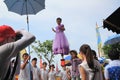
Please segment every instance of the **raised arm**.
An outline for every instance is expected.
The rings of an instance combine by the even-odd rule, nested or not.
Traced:
[[[29,45],[34,41],[35,41],[35,36],[28,32],[24,30],[19,30],[21,31],[17,31],[17,34],[21,34],[22,35],[21,39],[17,40],[18,41],[8,43],[1,46],[0,46],[2,50],[0,50],[0,54],[1,52],[0,57],[5,58],[9,58],[9,59],[16,56],[21,50],[25,48]],[[2,61],[2,60],[1,59],[1,61]]]
[[[56,32],[54,28],[51,29],[53,30],[51,31]]]
[[[23,69],[25,68],[28,63],[28,61],[30,58],[30,56],[26,59],[27,60],[22,63],[20,68]]]
[[[33,42],[35,41],[35,36],[28,32],[24,30],[20,30],[19,32],[18,30],[16,34],[21,34],[22,35],[21,39],[17,40],[18,41],[13,42],[14,46],[13,51],[12,50],[13,54],[13,55],[17,55],[15,54],[28,46]]]

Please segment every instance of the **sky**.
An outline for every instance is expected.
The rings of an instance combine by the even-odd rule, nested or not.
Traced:
[[[70,50],[74,49],[78,51],[79,51],[80,46],[83,44],[88,44],[92,47],[91,48],[97,51],[97,40],[95,28],[96,28],[96,22],[100,28],[99,29],[101,36],[102,41],[103,45],[104,43],[108,37],[115,34],[110,31],[106,30],[108,29],[104,29],[100,26],[103,26],[103,19],[105,19],[117,9],[120,5],[120,0],[46,0],[45,3],[46,6],[44,10],[41,11],[35,15],[31,15],[29,16],[30,26],[30,32],[34,34],[36,37],[38,41],[39,39],[42,43],[43,42],[46,40],[53,40],[55,36],[55,35],[54,31],[53,33],[51,27],[55,28],[57,26],[56,22],[56,18],[59,17],[60,17],[64,20],[61,22],[63,23],[66,29],[65,34],[68,39],[70,46]],[[27,30],[26,20],[26,16],[22,16],[12,12],[9,12],[3,0],[0,0],[0,25],[6,24],[11,26],[16,30],[22,29],[26,29]]]

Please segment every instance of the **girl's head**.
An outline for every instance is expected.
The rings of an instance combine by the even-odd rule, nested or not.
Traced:
[[[54,70],[55,67],[53,63],[51,66],[50,64],[50,70]]]
[[[77,51],[73,50],[70,51],[70,52],[72,59],[77,58]]]
[[[59,16],[56,20],[57,24],[60,25],[62,21],[62,20]]]
[[[45,62],[42,63],[43,68],[46,68],[47,67],[47,63]]]
[[[92,50],[92,54],[94,59],[98,60],[97,55],[95,50]]]
[[[87,63],[89,67],[89,68],[93,69],[94,67],[93,57],[91,49],[89,45],[85,44],[83,44],[80,48],[80,53],[82,56],[85,56]],[[84,58],[85,57],[83,57],[83,58]]]
[[[24,53],[22,56],[23,60],[25,60],[29,57],[28,53]]]

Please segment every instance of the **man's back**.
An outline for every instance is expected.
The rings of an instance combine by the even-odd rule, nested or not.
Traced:
[[[120,60],[114,60],[110,62],[105,68],[105,77],[106,79],[115,80],[120,80]]]

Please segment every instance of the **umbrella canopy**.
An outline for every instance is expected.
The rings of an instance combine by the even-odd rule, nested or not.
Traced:
[[[115,35],[108,37],[109,38],[105,41],[104,45],[109,45],[114,44],[120,42],[120,34],[116,35]]]
[[[5,2],[7,6],[9,11],[14,12],[21,15],[35,14],[37,13],[43,9],[45,9],[45,0],[6,0],[3,2]]]
[[[69,55],[64,58],[66,60],[71,60],[71,56]]]
[[[105,60],[105,57],[99,57],[98,59],[101,64],[105,62],[106,58]]]
[[[67,60],[71,60],[71,55],[69,55],[64,58],[67,62]],[[80,59],[82,59],[82,56],[79,54],[76,56]]]
[[[120,32],[120,6],[116,11],[111,14],[108,18],[103,21],[103,26],[104,28],[108,28],[108,30],[112,30],[112,32],[115,32],[119,34]]]

